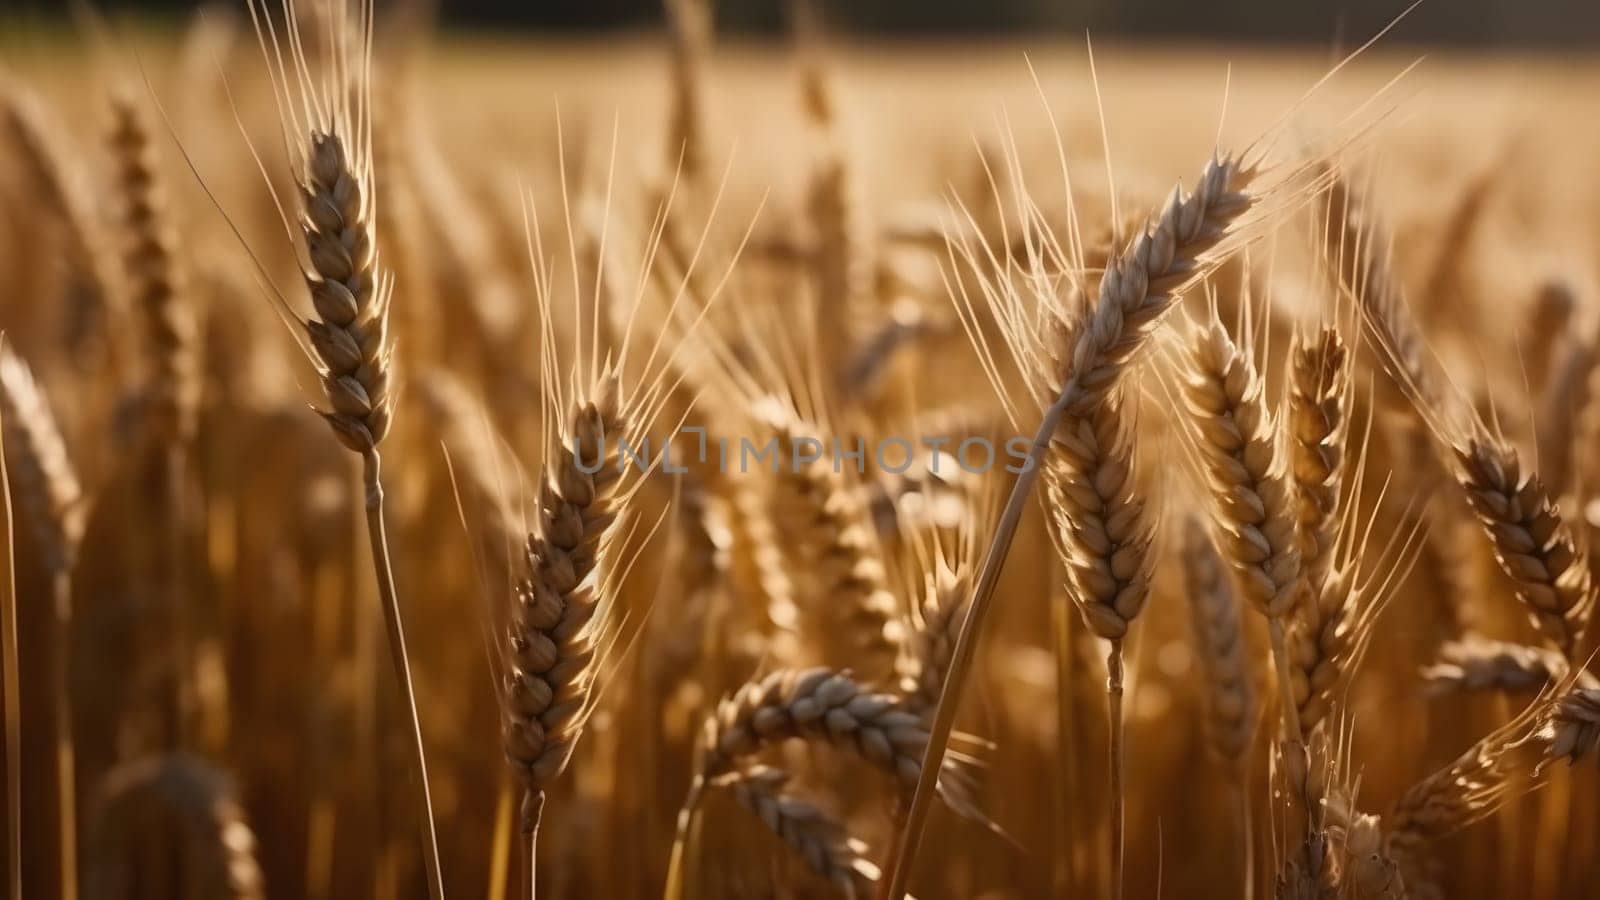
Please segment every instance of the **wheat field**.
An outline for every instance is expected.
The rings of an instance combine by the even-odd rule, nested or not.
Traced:
[[[801,0],[781,41],[719,37],[705,0],[666,0],[666,29],[593,39],[440,32],[410,3],[238,0],[165,24],[97,18],[0,30],[0,405],[8,566],[0,618],[7,898],[843,897],[1600,897],[1600,711],[1592,543],[1600,526],[1599,65],[1581,56],[1421,51],[1379,33],[1323,48],[1027,40],[876,43],[838,32]]]

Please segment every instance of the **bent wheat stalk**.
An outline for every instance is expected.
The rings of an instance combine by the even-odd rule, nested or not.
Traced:
[[[1255,201],[1248,190],[1258,170],[1231,157],[1211,159],[1189,197],[1176,189],[1165,208],[1122,255],[1108,263],[1094,303],[1070,350],[1055,355],[1065,362],[1053,400],[1045,410],[1022,471],[1012,489],[976,581],[935,714],[918,781],[903,826],[895,840],[883,898],[901,900],[906,895],[910,873],[930,811],[939,768],[954,727],[956,708],[1004,564],[1048,442],[1064,415],[1089,409],[1109,392],[1182,293],[1205,269],[1209,258]]]

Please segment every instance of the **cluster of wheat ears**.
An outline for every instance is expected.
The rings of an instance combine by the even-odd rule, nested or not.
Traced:
[[[255,0],[200,15],[175,46],[84,17],[94,50],[35,78],[0,70],[0,305],[7,566],[3,630],[6,891],[20,898],[509,897],[988,896],[1593,897],[1600,832],[1600,681],[1592,671],[1600,352],[1575,280],[1513,282],[1516,329],[1471,313],[1505,158],[1437,200],[1422,253],[1376,186],[1389,91],[1367,96],[1326,139],[1293,122],[1342,64],[1252,140],[1214,147],[1168,195],[1098,176],[1104,134],[1054,119],[1038,157],[1006,126],[999,141],[948,134],[933,203],[892,210],[860,149],[875,122],[842,114],[851,91],[809,5],[796,3],[780,102],[760,115],[792,122],[791,156],[743,161],[709,128],[719,96],[706,0],[668,0],[661,132],[630,136],[619,116],[583,109],[513,121],[482,73],[448,94],[459,115],[498,109],[454,141],[427,111],[428,20],[411,4]],[[759,192],[729,174],[764,163],[782,170]],[[493,148],[537,143],[548,155],[506,162]],[[779,448],[744,466],[740,446]]]

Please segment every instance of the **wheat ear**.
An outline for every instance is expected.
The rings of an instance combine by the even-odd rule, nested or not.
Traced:
[[[1337,329],[1325,326],[1314,339],[1306,339],[1297,334],[1290,352],[1290,382],[1288,418],[1296,513],[1299,528],[1302,567],[1310,584],[1321,584],[1330,567],[1337,538],[1349,408],[1348,351]]]
[[[924,714],[931,712],[938,699],[948,668],[969,587],[969,573],[953,569],[941,559],[935,562],[933,571],[927,575],[913,630],[909,634],[905,653],[898,663],[900,678],[899,690],[911,707]]]
[[[1280,447],[1274,422],[1266,407],[1264,382],[1248,350],[1232,341],[1213,310],[1209,323],[1196,332],[1191,341],[1189,366],[1183,381],[1183,392],[1213,501],[1211,505],[1221,554],[1234,574],[1242,596],[1266,618],[1276,665],[1286,730],[1291,739],[1303,742],[1303,733],[1291,692],[1286,634],[1287,621],[1301,592],[1302,578],[1287,456]]]
[[[1234,791],[1238,812],[1236,838],[1244,871],[1248,873],[1252,856],[1251,835],[1248,818],[1249,800],[1248,760],[1258,717],[1257,699],[1248,642],[1241,619],[1240,604],[1229,582],[1224,565],[1199,518],[1191,515],[1184,518],[1181,553],[1184,592],[1188,600],[1191,626],[1203,673],[1206,732],[1211,752],[1228,766],[1235,779]]]
[[[140,316],[149,350],[150,369],[147,402],[165,446],[183,445],[192,437],[198,413],[199,394],[197,333],[193,310],[184,293],[181,269],[175,251],[177,238],[170,221],[155,151],[143,112],[131,97],[119,93],[112,100],[114,122],[111,137],[128,243],[124,257],[129,298]]]
[[[177,895],[193,894],[223,900],[262,900],[265,896],[264,878],[256,853],[256,839],[229,778],[196,757],[172,755],[126,762],[107,775],[99,798],[94,834],[95,849],[85,876],[86,893],[95,897],[138,895],[158,886],[148,883],[156,872],[175,870]],[[141,872],[140,859],[154,856],[162,861],[161,868]]]
[[[1478,692],[1485,691],[1517,692],[1536,691],[1567,676],[1569,668],[1566,658],[1559,652],[1547,648],[1491,639],[1477,634],[1469,634],[1463,638],[1446,642],[1440,648],[1436,661],[1423,669],[1422,673],[1432,693]],[[1577,675],[1577,686],[1583,689],[1600,687],[1600,681],[1586,671]]]
[[[1211,747],[1219,758],[1235,766],[1242,766],[1252,743],[1257,716],[1257,700],[1252,677],[1248,643],[1240,617],[1239,603],[1226,576],[1222,561],[1199,519],[1192,516],[1185,518],[1182,549],[1184,590],[1188,599],[1199,658],[1205,674],[1206,723]]]
[[[380,261],[371,137],[371,0],[364,0],[358,15],[347,16],[341,3],[338,22],[323,31],[339,45],[325,55],[331,69],[322,80],[315,79],[301,43],[291,42],[293,73],[271,48],[278,44],[262,0],[252,0],[249,9],[278,96],[285,142],[294,156],[298,229],[302,244],[302,273],[315,315],[300,322],[305,334],[301,344],[316,365],[328,406],[318,411],[347,449],[362,456],[368,538],[386,627],[387,644],[410,741],[410,763],[418,788],[419,817],[430,900],[443,900],[442,878],[425,750],[386,535],[379,446],[389,431],[394,407],[390,387],[395,372],[389,323],[394,276]],[[286,1],[285,10],[293,17],[295,6]]]
[[[77,897],[77,844],[75,763],[69,660],[72,612],[71,575],[84,529],[83,493],[47,401],[24,361],[7,345],[0,345],[0,429],[6,449],[5,457],[19,503],[36,548],[51,579],[52,607],[50,686],[53,705],[57,818],[59,830],[59,865],[63,900]]]
[[[1560,697],[1556,702],[1543,736],[1548,742],[1547,752],[1551,758],[1564,758],[1573,763],[1594,756],[1594,751],[1600,744],[1600,687],[1591,685],[1571,691]]]
[[[1415,869],[1419,856],[1430,843],[1469,825],[1488,818],[1516,796],[1539,785],[1540,765],[1552,744],[1542,741],[1553,706],[1547,697],[1539,697],[1509,722],[1482,738],[1451,763],[1418,782],[1404,792],[1386,818],[1392,826],[1385,842],[1386,852],[1400,864],[1404,872]]]
[[[882,769],[907,785],[916,781],[927,736],[920,717],[894,694],[877,692],[855,680],[849,672],[820,668],[801,670],[779,670],[745,685],[721,701],[707,725],[704,740],[703,772],[709,777],[723,774],[764,747],[790,739],[816,740],[831,744]]]
[[[1571,660],[1577,659],[1583,634],[1596,601],[1589,560],[1553,499],[1548,495],[1537,473],[1522,471],[1519,455],[1512,445],[1484,430],[1452,447],[1457,477],[1476,516],[1490,540],[1501,569],[1516,583],[1518,594],[1539,630]]]
[[[762,404],[762,417],[777,442],[780,466],[772,485],[771,519],[785,538],[783,547],[795,581],[816,592],[799,607],[802,612],[821,615],[816,628],[822,635],[841,625],[848,631],[856,657],[875,674],[890,672],[905,636],[894,596],[887,590],[885,569],[874,531],[858,492],[851,489],[836,460],[824,458],[807,463],[799,455],[803,441],[819,441],[817,431],[773,404]],[[846,618],[841,624],[828,618],[840,609]]]
[[[123,345],[117,333],[122,313],[120,287],[115,276],[115,255],[108,246],[103,222],[87,179],[70,165],[72,155],[36,97],[15,83],[8,92],[4,111],[5,127],[27,173],[29,183],[43,195],[45,202],[64,224],[72,257],[77,263],[71,274],[80,280],[82,292],[74,295],[69,342],[75,345],[95,328],[103,330],[112,373],[120,373]]]
[[[595,698],[594,690],[609,605],[604,597],[601,567],[607,555],[609,535],[619,513],[619,439],[630,432],[620,407],[617,376],[605,373],[584,399],[574,404],[564,432],[571,440],[557,447],[540,482],[536,522],[527,542],[526,574],[519,585],[507,637],[502,723],[505,752],[523,786],[522,829],[531,839],[536,835],[548,786],[565,771]]]
[[[879,875],[878,868],[865,858],[866,844],[850,836],[845,826],[820,807],[793,793],[784,790],[790,776],[782,770],[765,766],[756,766],[715,778],[711,783],[716,788],[728,791],[739,804],[758,818],[814,871],[847,898],[867,897]]]
[[[1124,685],[1123,640],[1148,598],[1153,574],[1155,524],[1137,484],[1132,417],[1125,412],[1117,392],[1112,392],[1085,416],[1066,418],[1052,436],[1045,462],[1046,494],[1052,537],[1067,572],[1069,594],[1090,631],[1107,642],[1107,706],[1111,787],[1111,844],[1112,897],[1122,897],[1124,792],[1123,701]]]
[[[1212,158],[1190,196],[1176,188],[1165,208],[1148,224],[1123,255],[1109,261],[1083,326],[1074,330],[1073,346],[1049,353],[1063,362],[1052,397],[1028,452],[1027,461],[1010,494],[975,584],[933,722],[922,768],[905,820],[892,851],[885,900],[902,900],[907,891],[911,864],[917,853],[934,794],[938,760],[942,759],[953,730],[957,703],[1005,560],[1050,437],[1065,414],[1091,408],[1112,389],[1184,290],[1203,273],[1212,255],[1255,201],[1248,191],[1257,171],[1233,158]]]

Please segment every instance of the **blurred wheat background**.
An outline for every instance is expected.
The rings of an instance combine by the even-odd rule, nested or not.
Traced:
[[[1600,413],[1596,246],[1600,246],[1600,66],[1586,53],[1600,21],[1581,3],[1360,5],[1323,19],[1240,2],[1200,22],[1185,4],[1048,5],[712,8],[700,0],[511,12],[480,5],[236,2],[189,10],[0,11],[0,392],[10,556],[2,630],[9,898],[518,897],[550,897],[1598,897],[1600,685],[1590,673]],[[784,466],[739,472],[687,457],[688,428],[783,447]],[[1038,431],[1030,474],[959,465],[964,438],[1026,449]],[[618,449],[674,436],[673,459],[640,471]],[[872,449],[898,438],[916,449],[906,467],[885,465]],[[811,436],[821,459],[791,468],[789,449]]]

